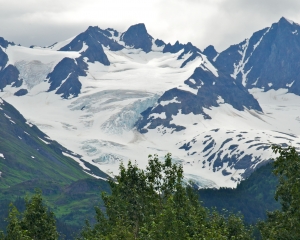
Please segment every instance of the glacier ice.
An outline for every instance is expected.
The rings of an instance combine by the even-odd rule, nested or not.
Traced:
[[[27,85],[28,89],[32,89],[32,88],[45,80],[47,76],[51,71],[53,67],[54,63],[52,62],[45,64],[40,61],[36,60],[28,62],[23,60],[15,63],[16,68],[19,70],[20,74],[19,76],[21,80],[22,78],[24,82]]]

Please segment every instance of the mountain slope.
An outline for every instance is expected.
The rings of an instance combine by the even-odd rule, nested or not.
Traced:
[[[68,184],[79,179],[87,178],[90,176],[85,173],[83,167],[89,172],[89,169],[80,161],[81,157],[68,150],[52,140],[35,126],[25,120],[23,116],[14,108],[9,104],[0,98],[0,167],[1,171],[0,184],[0,188],[6,188],[32,179],[41,180],[56,180],[60,185]],[[73,160],[77,159],[78,163]]]
[[[262,58],[270,55],[266,54],[276,42],[277,51],[285,52],[287,48],[284,41],[278,39],[290,39],[290,30],[299,26],[282,19],[274,25],[274,30],[267,28],[255,33],[252,38],[230,48],[219,55],[212,46],[202,51],[190,43],[184,44],[178,42],[171,44],[152,37],[148,32],[144,24],[135,24],[122,33],[110,28],[104,30],[98,27],[92,27],[72,38],[45,48],[27,48],[10,44],[3,48],[9,63],[19,71],[18,80],[22,85],[7,84],[4,77],[0,79],[5,85],[0,96],[18,109],[27,120],[35,124],[49,136],[81,156],[90,164],[108,173],[117,172],[120,161],[136,160],[142,168],[146,165],[148,155],[157,153],[162,159],[166,153],[171,152],[175,161],[183,164],[186,177],[195,181],[200,187],[235,187],[237,183],[246,178],[258,167],[264,164],[274,157],[270,149],[270,144],[275,143],[283,145],[292,143],[296,147],[300,142],[299,122],[300,116],[299,94],[288,89],[278,88],[286,85],[285,80],[276,87],[260,85],[250,89],[246,83],[253,81],[247,78],[252,73],[264,73],[254,69],[267,69],[260,62],[269,62]],[[290,61],[287,54],[284,62]],[[284,74],[284,68],[280,74]]]
[[[299,56],[300,50],[300,26],[297,24],[283,17],[276,23],[272,24],[272,26],[254,33],[251,37],[236,45],[231,46],[227,49],[219,54],[214,61],[216,65],[225,72],[229,74],[248,88],[262,88],[266,91],[272,89],[277,90],[281,88],[287,88],[289,92],[300,95],[300,77],[298,69],[300,62]]]

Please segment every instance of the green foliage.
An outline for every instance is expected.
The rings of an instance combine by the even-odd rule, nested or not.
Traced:
[[[112,190],[112,195],[102,194],[102,198],[106,207],[106,217],[103,213],[100,208],[96,208],[96,223],[93,227],[87,222],[81,234],[81,239],[87,239],[91,240],[96,239],[169,239],[251,239],[251,231],[245,227],[241,216],[231,214],[221,215],[217,211],[210,212],[202,206],[192,187],[192,184],[185,184],[183,180],[183,170],[181,165],[173,164],[170,154],[167,154],[164,162],[160,162],[157,156],[149,156],[149,161],[146,170],[139,169],[137,165],[129,162],[127,168],[122,164],[120,166],[120,173],[115,178],[108,180]]]
[[[217,210],[222,211],[222,209],[226,209],[236,213],[241,212],[244,217],[246,222],[251,224],[256,223],[258,219],[264,220],[267,218],[266,211],[273,211],[280,208],[280,205],[274,198],[275,193],[278,182],[278,177],[273,174],[273,161],[256,169],[248,178],[244,180],[235,188],[205,189],[201,189],[197,191],[204,206],[209,208],[216,207]]]
[[[21,215],[15,206],[11,204],[10,206],[8,220],[7,233],[4,239],[7,240],[38,240],[42,239],[53,240],[58,239],[58,234],[56,230],[55,222],[55,218],[53,212],[48,211],[46,207],[44,206],[41,193],[40,191],[37,191],[35,195],[30,199],[26,199],[26,207],[25,211]]]
[[[274,174],[279,176],[279,183],[275,195],[275,199],[281,203],[282,209],[267,213],[268,217],[267,222],[260,222],[259,225],[263,239],[279,239],[286,240],[290,239],[293,240],[300,239],[300,157],[294,147],[283,148],[279,146],[273,146],[272,148],[274,152],[279,154],[274,164]]]

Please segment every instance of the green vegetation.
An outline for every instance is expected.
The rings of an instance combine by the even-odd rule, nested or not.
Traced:
[[[34,125],[28,123],[24,117],[11,105],[4,101],[2,101],[0,111],[0,171],[0,190],[8,189],[19,184],[23,184],[28,181],[38,180],[49,181],[55,181],[57,185],[64,186],[68,185],[78,180],[92,177],[84,172],[81,166],[70,157],[75,157],[80,160],[80,156],[73,153],[56,142],[50,139]],[[90,169],[84,170],[90,173],[94,173],[102,177],[106,177],[107,175],[86,162],[82,160],[81,163]]]
[[[280,154],[274,163],[274,174],[279,176],[279,184],[276,190],[275,197],[276,201],[279,201],[281,205],[281,210],[272,211],[267,213],[267,221],[258,223],[262,234],[263,239],[276,239],[281,240],[289,239],[293,240],[300,239],[300,157],[293,146],[286,149],[284,149],[278,146],[273,146],[273,151]]]
[[[272,150],[280,155],[273,164],[264,167],[269,170],[274,166],[274,172],[279,178],[278,184],[275,194],[275,199],[281,204],[281,209],[267,212],[267,220],[258,222],[256,226],[251,227],[244,222],[242,214],[236,214],[226,211],[222,212],[204,207],[194,189],[193,184],[184,182],[182,166],[172,163],[171,154],[166,155],[164,162],[160,162],[156,156],[150,156],[148,165],[145,170],[139,169],[137,165],[130,162],[127,167],[120,165],[120,173],[113,179],[109,179],[108,183],[101,184],[105,181],[89,179],[80,180],[58,191],[63,191],[60,199],[57,193],[56,202],[62,202],[71,208],[74,213],[81,203],[86,204],[95,196],[95,205],[101,205],[96,208],[96,218],[94,222],[87,221],[80,234],[76,237],[82,240],[111,239],[226,239],[285,239],[289,240],[300,239],[300,157],[293,147],[283,148],[274,145]],[[64,228],[71,233],[66,235],[66,239],[74,239],[75,236],[71,234],[75,229],[58,221],[55,226],[54,212],[48,210],[42,203],[41,191],[32,196],[31,200],[25,199],[25,206],[22,205],[22,197],[15,200],[17,208],[11,204],[8,214],[8,224],[6,233],[0,233],[0,239],[57,239],[59,230]],[[99,187],[107,191],[111,188],[111,193],[102,193],[103,202],[99,201],[99,197],[92,195]],[[52,184],[45,182],[45,198],[52,199],[54,195],[48,191]],[[250,189],[254,194],[257,190],[255,186],[250,186],[248,182],[242,189]],[[62,216],[66,213],[67,208],[63,207],[56,211]],[[270,176],[263,171],[256,176]],[[256,199],[264,199],[264,194],[260,194]],[[76,226],[83,226],[83,220]],[[17,209],[24,212],[21,215]],[[81,192],[86,192],[89,196]]]
[[[57,223],[58,231],[66,236],[66,239],[73,239],[72,235],[79,232],[85,220],[87,219],[93,222],[94,210],[94,206],[102,207],[103,205],[102,201],[99,201],[99,192],[105,191],[109,193],[110,189],[108,184],[105,180],[88,178],[86,179],[82,179],[65,186],[63,186],[53,181],[40,180],[28,181],[8,189],[0,189],[0,196],[3,198],[0,201],[0,229],[5,229],[7,225],[5,219],[8,215],[8,206],[12,201],[19,211],[24,211],[25,207],[25,201],[22,196],[28,195],[29,197],[34,195],[34,189],[37,188],[42,189],[43,198],[48,207],[54,212],[57,219]]]
[[[56,230],[55,220],[54,213],[50,211],[44,206],[42,198],[41,192],[37,191],[35,195],[30,199],[26,199],[26,207],[25,211],[21,214],[20,213],[15,206],[11,204],[8,217],[8,223],[6,236],[2,233],[2,239],[7,240],[38,240],[42,239],[53,240],[58,239],[58,234]]]
[[[244,216],[246,223],[256,223],[258,219],[262,220],[266,220],[266,211],[273,211],[280,208],[280,204],[274,198],[276,187],[278,184],[278,177],[273,174],[273,162],[270,162],[254,171],[249,178],[243,181],[234,189],[227,188],[213,189],[201,189],[197,191],[204,206],[210,208],[214,207],[218,210],[226,209],[236,213],[240,212]]]
[[[137,165],[129,162],[127,168],[121,164],[119,175],[114,179],[108,180],[112,190],[111,195],[103,193],[102,196],[106,209],[106,215],[98,208],[96,208],[96,218],[97,222],[93,227],[87,222],[86,226],[81,234],[81,239],[154,239],[251,239],[251,230],[246,227],[241,217],[233,214],[225,215],[221,215],[216,211],[210,211],[202,206],[191,185],[184,184],[182,166],[174,164],[172,162],[170,153],[165,158],[165,162],[161,163],[156,156],[150,156],[146,170],[139,169]]]

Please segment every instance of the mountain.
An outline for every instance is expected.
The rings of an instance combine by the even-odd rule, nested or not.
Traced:
[[[299,56],[300,50],[300,25],[282,17],[279,21],[271,26],[256,32],[249,38],[238,44],[230,46],[230,47],[216,56],[212,55],[213,61],[218,68],[229,74],[238,81],[242,83],[247,89],[256,88],[260,88],[266,91],[272,89],[277,90],[281,88],[288,89],[288,92],[300,95],[300,77],[298,69],[300,62]]]
[[[166,153],[171,152],[174,160],[183,165],[186,178],[192,180],[200,187],[234,187],[242,180],[248,177],[256,168],[269,162],[274,156],[270,149],[270,144],[293,145],[299,148],[300,142],[299,124],[300,120],[300,93],[295,90],[300,81],[296,77],[298,58],[298,25],[284,18],[270,27],[254,33],[252,37],[219,53],[211,45],[202,51],[191,43],[166,43],[162,40],[153,38],[142,23],[131,26],[123,33],[111,28],[88,27],[86,31],[70,39],[45,47],[36,47],[28,48],[15,45],[3,39],[1,63],[4,72],[11,65],[10,77],[0,77],[1,97],[21,112],[28,121],[36,125],[51,138],[82,157],[90,167],[94,166],[110,174],[117,173],[120,161],[136,160],[140,167],[145,167],[148,154],[157,154],[162,159]]]
[[[59,185],[69,184],[80,179],[91,178],[89,174],[94,174],[86,165],[79,155],[63,147],[55,141],[50,139],[47,135],[42,132],[34,125],[29,122],[12,106],[0,98],[0,171],[0,189],[11,188],[18,184],[33,180],[49,180],[55,180]],[[105,177],[106,175],[99,171],[96,173]]]

